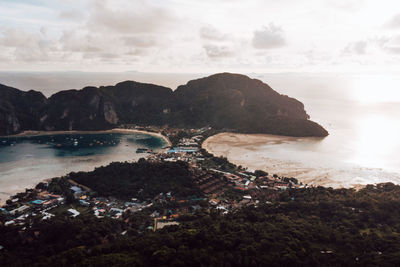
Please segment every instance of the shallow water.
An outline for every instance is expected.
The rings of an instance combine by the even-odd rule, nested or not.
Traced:
[[[163,139],[151,135],[141,134],[127,134],[111,133],[109,134],[64,134],[49,136],[16,137],[0,138],[0,202],[9,197],[9,195],[33,186],[37,183],[45,179],[64,175],[73,171],[89,171],[97,167],[108,164],[114,161],[135,161],[146,154],[136,154],[136,148],[149,148],[155,150],[160,149],[167,145]]]
[[[255,147],[250,139],[248,143],[236,144],[230,141],[229,146],[214,146],[214,152],[219,155],[226,155],[230,160],[247,166],[251,168],[260,168],[285,175],[298,177],[310,183],[326,185],[337,187],[391,181],[400,184],[400,77],[387,75],[369,75],[365,76],[355,75],[338,76],[326,75],[299,75],[269,74],[256,77],[266,82],[274,89],[302,101],[312,120],[316,121],[322,125],[329,131],[330,135],[324,139],[306,138],[281,142],[272,144],[266,140],[264,144],[257,143]]]

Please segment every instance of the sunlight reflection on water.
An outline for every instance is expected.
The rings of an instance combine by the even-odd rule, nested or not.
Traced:
[[[322,140],[312,139],[300,139],[279,144],[269,144],[254,146],[249,142],[246,146],[242,143],[239,148],[235,143],[229,143],[228,149],[226,146],[216,147],[217,154],[226,155],[232,160],[252,168],[261,167],[281,174],[296,175],[316,184],[327,184],[335,186],[346,186],[387,181],[400,183],[400,77],[383,75],[334,77],[322,75],[318,76],[274,75],[264,75],[262,79],[270,84],[272,88],[304,102],[306,111],[311,115],[311,119],[321,124],[329,131],[330,135]],[[246,155],[246,161],[242,155]]]

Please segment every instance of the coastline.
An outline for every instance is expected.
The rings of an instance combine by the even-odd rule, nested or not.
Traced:
[[[217,142],[221,142],[221,139],[224,139],[224,143],[229,144],[234,143],[240,146],[245,145],[243,141],[245,139],[251,139],[252,144],[256,145],[263,144],[280,144],[291,141],[295,141],[303,139],[318,139],[313,137],[301,137],[283,136],[267,134],[245,134],[241,133],[223,132],[224,133],[219,133],[208,138],[203,142],[202,146],[208,147],[211,147],[215,141],[211,139],[217,139]],[[230,139],[228,141],[227,137]]]
[[[126,158],[121,156],[116,158],[105,155],[98,155],[94,157],[83,157],[79,159],[66,157],[65,159],[65,172],[63,171],[58,172],[54,177],[61,176],[73,171],[91,171],[93,168],[92,164],[98,166],[96,167],[104,166],[114,161],[137,160],[141,157],[145,157],[145,154],[141,154],[133,158],[132,155],[126,155]],[[6,172],[4,177],[12,177],[12,183],[5,182],[5,185],[1,186],[0,193],[0,206],[2,206],[10,196],[23,191],[27,188],[33,188],[40,182],[54,178],[52,177],[45,177],[45,173],[42,177],[36,177],[30,180],[29,182],[25,179],[15,175],[16,174],[12,171],[19,167],[13,162],[3,164]],[[163,139],[166,143],[168,147],[172,145],[168,138],[159,133],[133,129],[127,129],[115,128],[115,129],[99,131],[26,131],[19,134],[5,137],[18,137],[41,136],[68,134],[102,134],[117,133],[128,134],[133,133],[151,135]],[[49,160],[47,159],[38,159],[34,162],[27,161],[24,168],[27,173],[32,169],[37,169],[36,165],[45,164],[49,165],[58,163],[56,159]],[[87,167],[84,166],[86,161],[90,163]]]
[[[289,177],[294,177],[305,184],[319,186],[338,188],[350,188],[361,189],[367,184],[383,182],[384,181],[370,181],[359,176],[356,176],[356,171],[363,172],[363,169],[353,170],[354,172],[325,167],[318,167],[294,161],[278,159],[269,157],[260,150],[260,146],[289,145],[295,142],[302,141],[318,141],[318,138],[308,137],[298,137],[282,136],[263,134],[241,134],[225,132],[208,137],[202,144],[202,148],[212,154],[225,157],[232,163],[246,167],[250,170],[263,170],[269,173]]]
[[[172,144],[168,138],[160,133],[152,132],[143,130],[131,129],[118,128],[114,128],[114,129],[107,130],[91,131],[82,131],[78,130],[68,131],[24,131],[18,134],[5,136],[0,136],[0,138],[20,137],[39,136],[55,135],[68,134],[99,134],[120,133],[127,134],[132,133],[145,134],[150,135],[161,138],[162,139],[169,145],[167,146],[171,146]]]

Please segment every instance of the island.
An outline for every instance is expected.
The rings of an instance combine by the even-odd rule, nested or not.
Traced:
[[[291,177],[283,177],[260,170],[250,171],[229,162],[226,158],[213,156],[201,148],[203,140],[215,133],[213,129],[184,129],[166,132],[175,146],[167,151],[152,153],[134,163],[118,162],[87,172],[72,173],[43,182],[12,197],[0,210],[0,265],[5,266],[174,266],[250,266],[284,266],[399,265],[400,186],[388,183],[367,186],[361,190],[349,189],[334,189],[304,184]]]
[[[329,134],[323,127],[310,120],[301,102],[276,92],[263,82],[239,74],[222,73],[189,82],[173,91],[165,87],[128,81],[112,86],[63,91],[47,98],[37,91],[24,92],[4,86],[0,87],[0,133],[4,136],[28,131],[86,131],[108,130],[117,127],[161,133],[167,139],[169,146],[159,151],[139,150],[143,157],[136,162],[115,162],[88,172],[74,172],[42,182],[11,197],[0,209],[0,266],[46,265],[97,266],[164,266],[267,265],[338,265],[351,262],[355,264],[378,264],[391,259],[395,264],[398,248],[398,225],[395,220],[381,221],[390,210],[392,219],[400,216],[396,208],[400,187],[389,183],[369,186],[359,191],[352,189],[333,189],[304,184],[293,177],[284,177],[261,170],[250,171],[244,167],[233,164],[223,157],[216,157],[202,148],[203,142],[209,137],[225,131],[243,133],[265,133],[292,136],[306,136],[323,137]]]
[[[190,81],[185,85],[181,85],[175,90],[161,86],[130,81],[121,82],[114,86],[86,87],[80,90],[67,90],[59,92],[47,98],[41,92],[31,91],[26,92],[0,84],[0,135],[10,135],[30,130],[37,131],[62,131],[83,130],[87,131],[112,129],[124,124],[133,124],[143,126],[166,126],[185,129],[207,127],[234,132],[247,133],[262,133],[292,136],[309,136],[324,137],[329,134],[322,126],[310,120],[301,102],[295,99],[278,93],[266,84],[259,80],[250,78],[244,75],[228,73],[221,73]]]

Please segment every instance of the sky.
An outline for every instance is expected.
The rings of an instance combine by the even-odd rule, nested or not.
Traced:
[[[400,4],[394,0],[216,0],[46,0],[0,0],[0,71],[81,71],[114,72],[125,71],[187,73],[208,73],[224,71],[239,72],[379,72],[396,72],[400,70]]]

